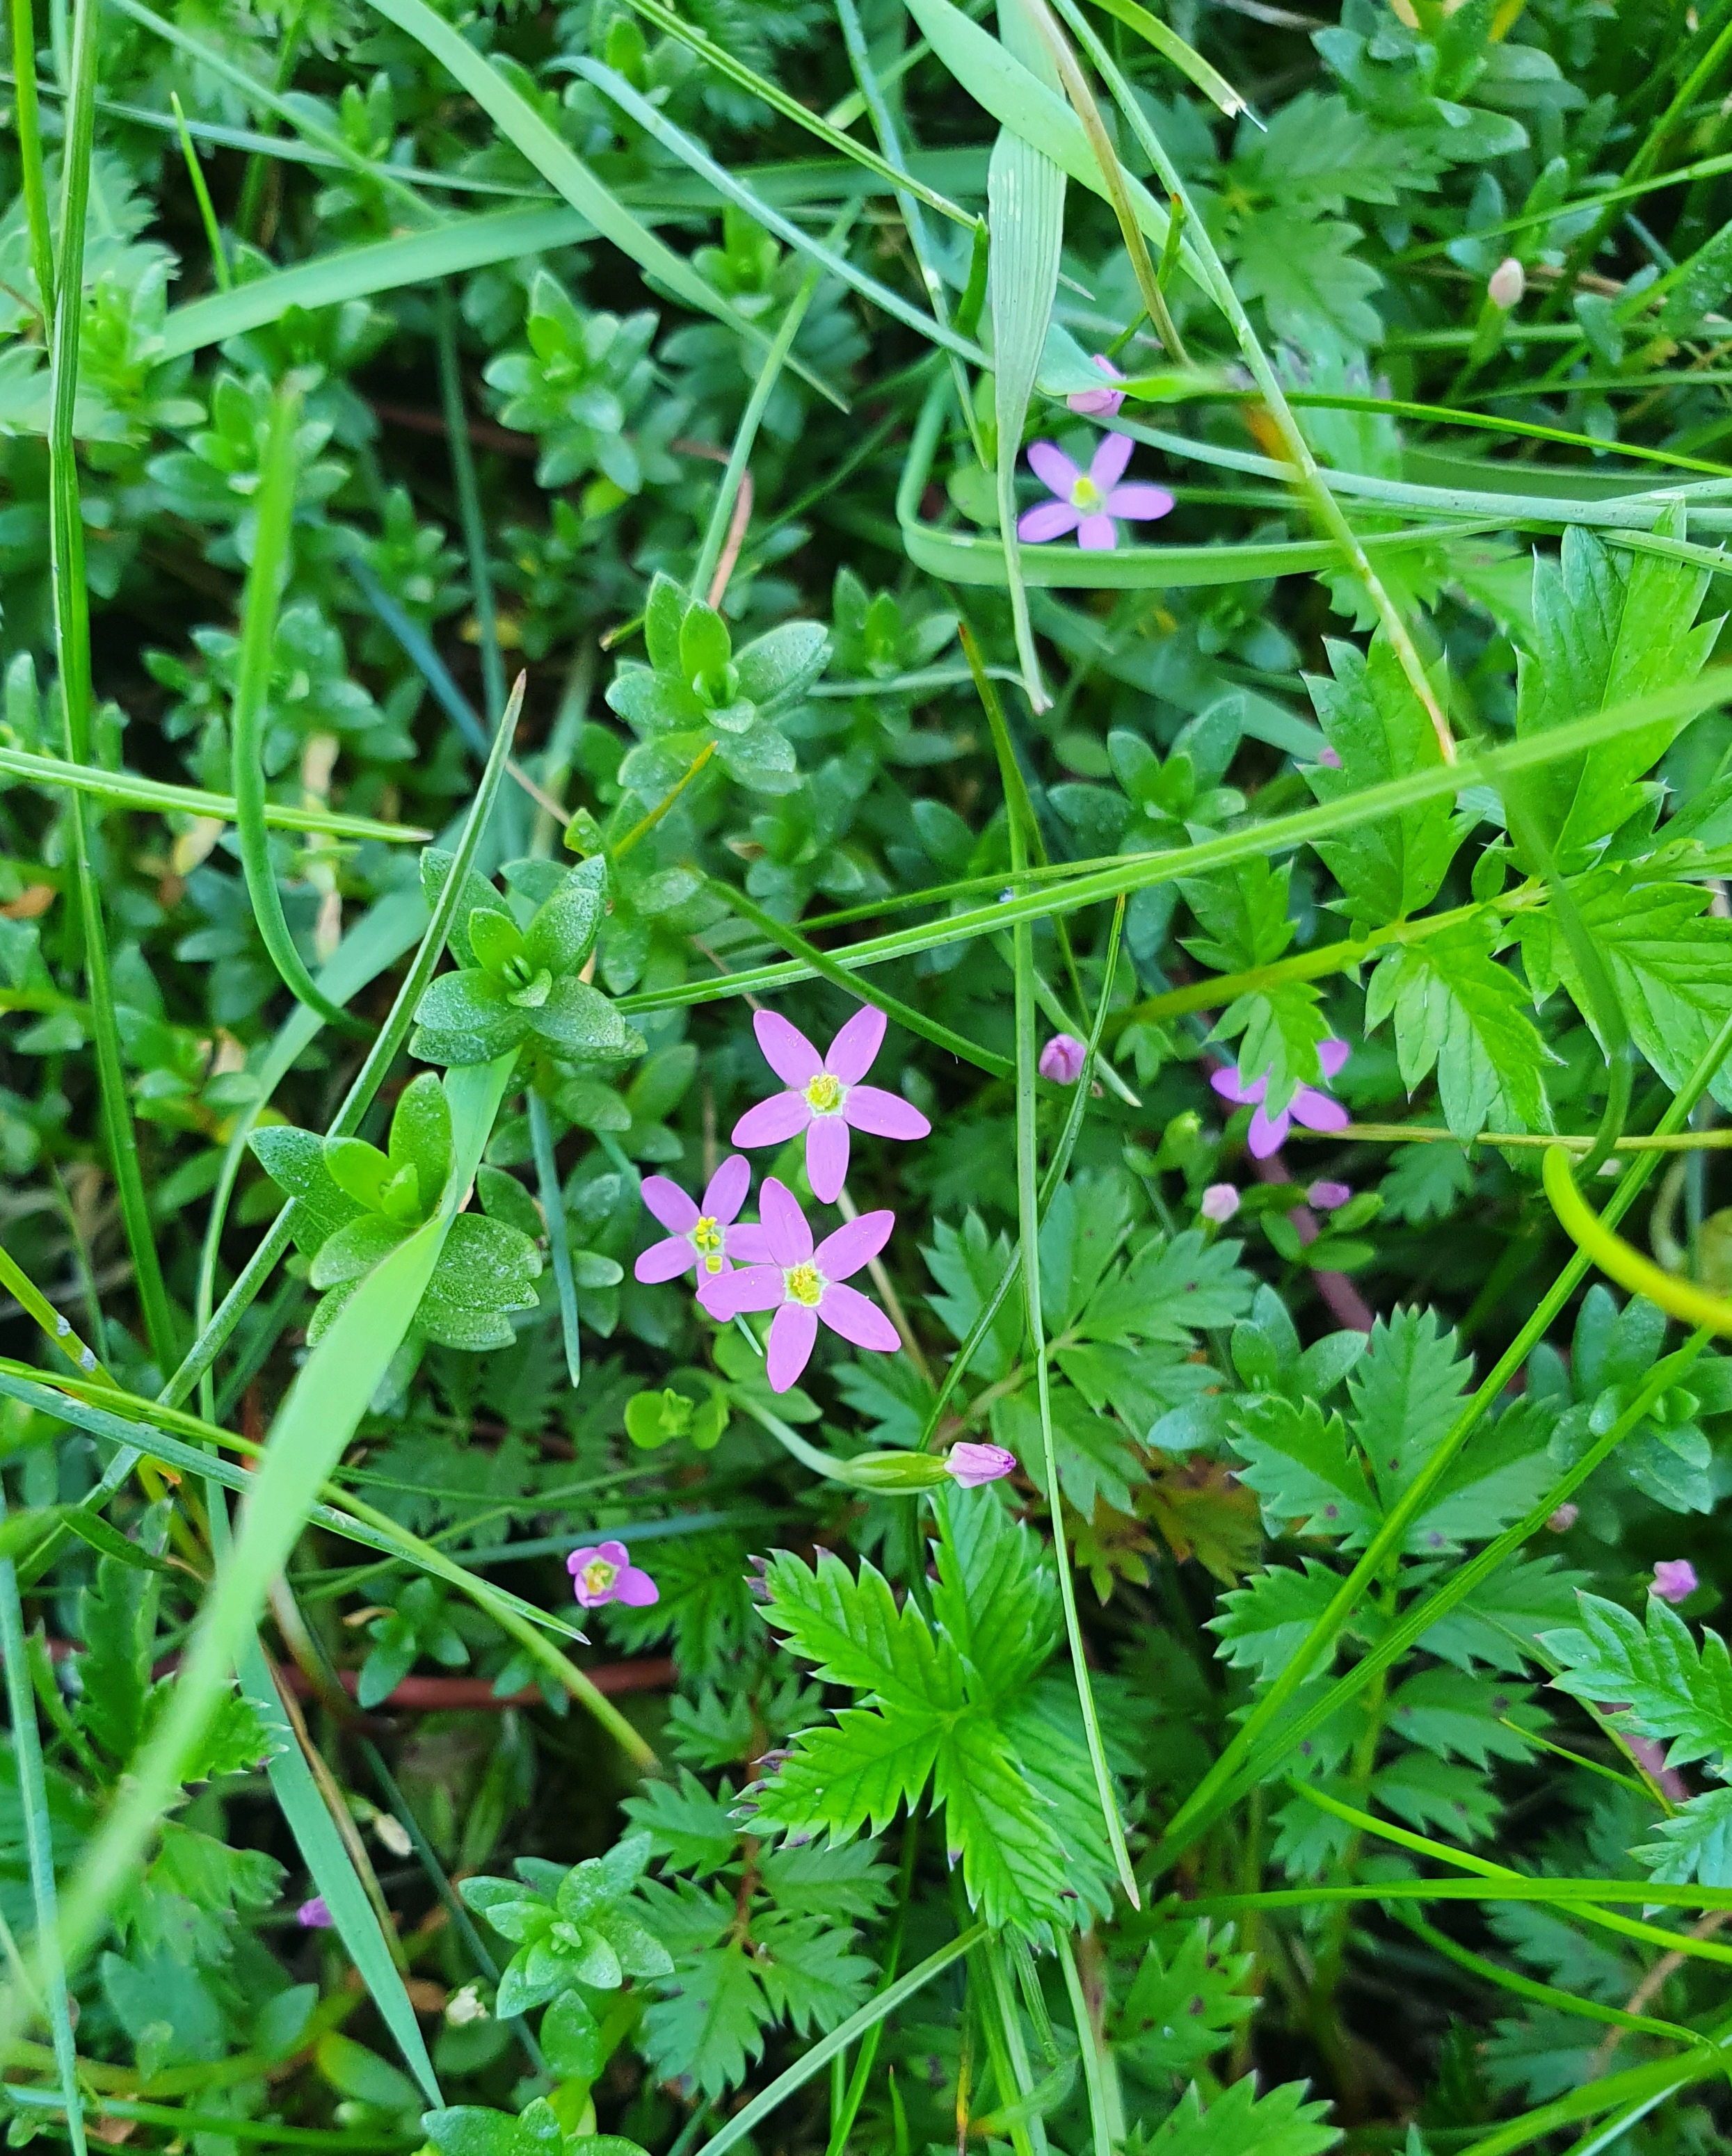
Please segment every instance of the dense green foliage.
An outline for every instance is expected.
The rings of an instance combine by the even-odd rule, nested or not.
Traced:
[[[521,2156],[1005,2149],[1012,2156],[1496,2156],[1525,2147],[1694,2156],[1726,2133],[1732,1713],[1715,1514],[1732,1474],[1732,1213],[1717,1163],[1732,1091],[1732,720],[1720,682],[1732,413],[1732,13],[1725,0],[1345,0],[1335,23],[1258,0],[570,0],[12,2],[0,249],[0,1635],[12,1743],[0,1770],[0,2055],[10,2143]]]

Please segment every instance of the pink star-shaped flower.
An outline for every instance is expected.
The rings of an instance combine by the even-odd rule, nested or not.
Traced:
[[[759,1203],[770,1262],[748,1266],[704,1285],[699,1293],[706,1310],[724,1322],[747,1311],[773,1310],[765,1368],[772,1390],[784,1393],[799,1379],[814,1349],[819,1321],[857,1347],[889,1353],[900,1346],[897,1332],[876,1304],[845,1281],[876,1255],[888,1240],[896,1216],[888,1209],[861,1215],[826,1238],[815,1250],[811,1229],[796,1198],[778,1180],[770,1177],[761,1186]]]
[[[1025,511],[1016,526],[1019,539],[1033,544],[1050,541],[1075,531],[1080,548],[1091,551],[1111,551],[1118,543],[1113,520],[1154,521],[1171,512],[1175,499],[1166,489],[1147,484],[1119,485],[1133,446],[1127,435],[1111,433],[1103,435],[1086,475],[1051,442],[1037,441],[1028,448],[1028,464],[1056,498]]]
[[[742,1155],[733,1154],[723,1162],[710,1181],[700,1205],[667,1178],[654,1174],[644,1179],[641,1194],[645,1206],[671,1235],[643,1251],[634,1267],[635,1279],[645,1284],[662,1283],[695,1266],[700,1282],[732,1270],[732,1262],[760,1263],[768,1253],[761,1228],[736,1223],[750,1184],[750,1168]]]
[[[1267,1158],[1282,1146],[1294,1120],[1313,1131],[1327,1132],[1343,1129],[1350,1120],[1347,1109],[1319,1088],[1299,1086],[1287,1108],[1272,1119],[1262,1106],[1267,1090],[1267,1073],[1246,1085],[1241,1083],[1236,1070],[1231,1067],[1213,1073],[1210,1084],[1223,1098],[1240,1105],[1257,1104],[1247,1140],[1253,1158]],[[1331,1038],[1319,1045],[1318,1059],[1325,1075],[1332,1080],[1345,1064],[1350,1052],[1348,1042]]]
[[[753,1147],[782,1143],[805,1129],[807,1174],[815,1194],[823,1204],[835,1203],[845,1182],[850,1157],[850,1128],[893,1139],[914,1140],[930,1135],[928,1117],[897,1094],[861,1083],[881,1046],[887,1023],[881,1011],[866,1005],[843,1025],[824,1057],[802,1032],[775,1012],[759,1011],[753,1021],[759,1046],[772,1069],[789,1089],[758,1104],[740,1117],[732,1132],[733,1144]]]
[[[615,1600],[629,1607],[645,1607],[659,1601],[659,1590],[650,1574],[630,1564],[628,1547],[615,1539],[573,1551],[567,1558],[568,1572],[572,1575],[576,1601],[584,1608],[596,1608]]]

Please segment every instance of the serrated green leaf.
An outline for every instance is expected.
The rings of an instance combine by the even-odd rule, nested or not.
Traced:
[[[1259,2097],[1255,2078],[1248,2076],[1229,2085],[1205,2111],[1195,2084],[1188,2088],[1171,2115],[1151,2133],[1138,2128],[1126,2143],[1134,2156],[1314,2156],[1341,2139],[1340,2130],[1323,2123],[1328,2103],[1306,2101],[1307,2083],[1283,2083]]]
[[[1644,1622],[1635,1614],[1599,1596],[1582,1592],[1576,1599],[1580,1625],[1540,1635],[1540,1643],[1563,1666],[1553,1681],[1557,1688],[1586,1701],[1620,1703],[1616,1726],[1667,1745],[1669,1766],[1732,1753],[1732,1659],[1721,1636],[1705,1627],[1699,1650],[1686,1623],[1658,1595],[1648,1595]]]
[[[1476,1137],[1498,1106],[1500,1122],[1521,1130],[1545,1128],[1549,1121],[1540,1075],[1550,1055],[1523,1007],[1525,998],[1518,981],[1491,953],[1491,929],[1477,918],[1392,952],[1380,962],[1368,990],[1365,1016],[1368,1032],[1394,1014],[1397,1058],[1403,1082],[1411,1091],[1436,1069],[1441,1103],[1451,1131],[1460,1138]]]

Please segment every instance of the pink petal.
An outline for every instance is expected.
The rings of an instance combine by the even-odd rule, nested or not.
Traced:
[[[567,1558],[568,1571],[575,1576],[600,1554],[594,1546],[587,1546],[573,1551]]]
[[[629,1563],[629,1550],[624,1543],[617,1540],[607,1540],[599,1547],[599,1553],[603,1560],[616,1567],[624,1568]]]
[[[733,1224],[726,1229],[724,1238],[724,1253],[727,1257],[741,1265],[754,1265],[773,1263],[768,1237],[762,1227],[755,1224]]]
[[[850,1089],[842,1113],[852,1127],[872,1135],[902,1140],[917,1140],[930,1135],[931,1126],[926,1116],[902,1097],[876,1086],[858,1086]]]
[[[895,1213],[887,1209],[863,1214],[847,1223],[827,1237],[815,1254],[817,1268],[827,1281],[844,1281],[878,1254],[889,1238],[894,1226]]]
[[[761,1050],[773,1070],[788,1086],[801,1088],[822,1070],[823,1062],[815,1047],[798,1029],[779,1014],[767,1010],[756,1013],[753,1024]]]
[[[1267,1074],[1247,1085],[1241,1084],[1236,1068],[1230,1067],[1215,1072],[1210,1078],[1210,1086],[1223,1097],[1239,1105],[1246,1105],[1262,1101],[1267,1088]]]
[[[724,1322],[743,1312],[778,1308],[785,1297],[785,1284],[782,1268],[773,1264],[751,1265],[718,1276],[706,1276],[699,1290],[699,1301],[710,1314]]]
[[[659,1588],[648,1573],[638,1568],[629,1567],[622,1570],[614,1584],[614,1593],[615,1599],[629,1607],[645,1607],[659,1601]]]
[[[1265,1159],[1279,1149],[1290,1129],[1291,1116],[1287,1111],[1271,1119],[1264,1107],[1258,1105],[1251,1122],[1248,1137],[1249,1148],[1254,1158]]]
[[[1067,502],[1048,501],[1031,507],[1020,516],[1017,526],[1018,538],[1028,543],[1040,543],[1056,539],[1076,529],[1080,521],[1080,512]]]
[[[813,1256],[813,1241],[809,1226],[798,1202],[790,1191],[775,1178],[768,1178],[762,1186],[759,1199],[761,1222],[775,1263],[784,1268],[804,1263]]]
[[[660,1224],[676,1234],[684,1235],[695,1225],[700,1215],[699,1208],[681,1188],[660,1174],[645,1177],[640,1188],[645,1204]]]
[[[772,1391],[783,1394],[794,1385],[805,1368],[815,1342],[818,1318],[816,1309],[789,1301],[779,1308],[770,1330],[766,1360],[766,1372]]]
[[[1344,1040],[1332,1037],[1320,1044],[1318,1049],[1319,1063],[1326,1077],[1332,1081],[1344,1065],[1351,1053],[1349,1045]]]
[[[1133,451],[1133,444],[1128,435],[1110,432],[1103,435],[1092,460],[1088,476],[1103,495],[1111,492],[1123,475]]]
[[[1346,1107],[1316,1088],[1303,1086],[1297,1090],[1291,1104],[1291,1113],[1304,1127],[1318,1132],[1339,1131],[1351,1121]]]
[[[642,1284],[658,1284],[675,1278],[696,1263],[696,1252],[686,1235],[671,1237],[654,1244],[639,1256],[634,1268],[635,1277]]]
[[[823,1204],[834,1204],[845,1184],[851,1152],[848,1121],[843,1113],[814,1116],[807,1132],[805,1161],[807,1175],[815,1197]]]
[[[863,1005],[839,1030],[824,1061],[826,1070],[851,1087],[864,1078],[881,1045],[887,1024],[884,1013],[872,1005]]]
[[[725,1226],[736,1219],[749,1189],[751,1175],[749,1165],[741,1155],[732,1154],[722,1162],[705,1190],[702,1205],[702,1214],[714,1219]]]
[[[1164,488],[1149,484],[1133,483],[1116,487],[1108,496],[1105,506],[1113,516],[1129,521],[1153,521],[1167,516],[1174,506],[1174,497]]]
[[[753,1147],[784,1142],[804,1129],[811,1119],[811,1110],[801,1092],[790,1091],[777,1094],[746,1111],[738,1121],[732,1133],[732,1144]]]
[[[1052,443],[1039,440],[1030,446],[1027,454],[1030,467],[1051,492],[1067,504],[1074,489],[1082,475],[1078,467]]]
[[[1084,551],[1112,551],[1116,547],[1117,534],[1112,517],[1103,513],[1098,513],[1082,519],[1077,528],[1077,544]]]
[[[825,1290],[816,1313],[830,1328],[856,1346],[879,1352],[894,1353],[901,1343],[896,1331],[884,1313],[867,1297],[844,1284],[831,1281]]]

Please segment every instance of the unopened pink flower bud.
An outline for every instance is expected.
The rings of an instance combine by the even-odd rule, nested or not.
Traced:
[[[1579,1507],[1572,1502],[1565,1502],[1557,1507],[1544,1522],[1549,1531],[1560,1534],[1568,1532],[1575,1523],[1579,1517]]]
[[[1525,290],[1525,274],[1522,263],[1514,257],[1507,257],[1497,266],[1488,281],[1488,295],[1493,305],[1505,312],[1514,306],[1523,299]]]
[[[1105,387],[1071,394],[1066,399],[1068,408],[1073,413],[1086,416],[1106,417],[1117,415],[1124,401],[1124,393],[1122,390]],[[1125,378],[1103,354],[1092,355],[1092,364],[1111,382],[1119,382]]]
[[[1240,1209],[1241,1199],[1238,1188],[1229,1183],[1221,1183],[1208,1187],[1203,1194],[1199,1209],[1203,1218],[1216,1224],[1224,1224],[1233,1218]]]
[[[1318,1211],[1332,1211],[1347,1204],[1352,1196],[1350,1186],[1339,1181],[1319,1179],[1310,1185],[1306,1194],[1308,1204]]]
[[[1696,1592],[1699,1583],[1693,1564],[1687,1559],[1661,1560],[1655,1564],[1650,1592],[1673,1606],[1683,1603]]]
[[[311,1929],[332,1928],[335,1921],[323,1896],[315,1896],[301,1904],[296,1911],[296,1922],[302,1928]]]
[[[1086,1045],[1074,1036],[1062,1033],[1056,1035],[1043,1047],[1037,1066],[1041,1076],[1064,1086],[1074,1085],[1080,1077],[1087,1059]]]
[[[1005,1448],[988,1443],[960,1442],[953,1445],[943,1460],[946,1471],[963,1487],[969,1490],[1007,1476],[1015,1471],[1018,1464],[1015,1455]]]

